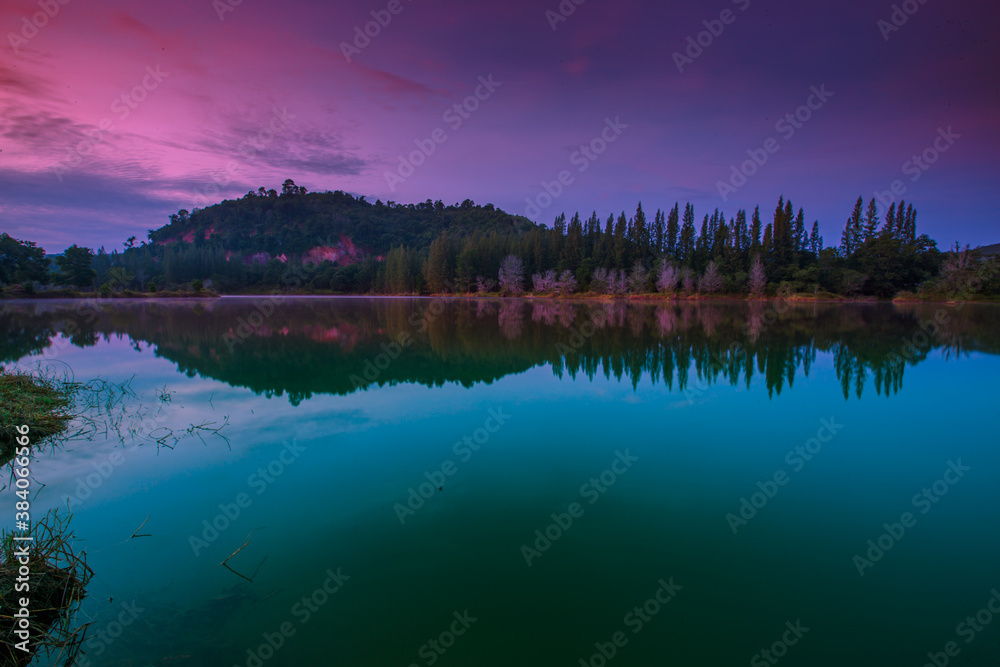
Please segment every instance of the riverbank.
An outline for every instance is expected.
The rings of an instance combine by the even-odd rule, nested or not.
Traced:
[[[198,292],[176,291],[140,292],[129,290],[107,294],[61,289],[30,293],[6,288],[0,296],[4,300],[31,299],[81,299],[104,300],[129,299],[214,299],[224,297],[259,297],[263,298],[282,297],[352,297],[476,299],[491,298],[516,298],[530,300],[674,303],[685,302],[762,302],[785,301],[805,303],[938,303],[947,304],[961,302],[1000,303],[1000,296],[928,294],[903,293],[890,298],[870,296],[846,296],[827,292],[811,293],[787,293],[753,296],[744,293],[680,294],[647,293],[614,295],[588,292],[564,295],[523,293],[515,296],[497,292],[360,294],[336,292],[325,290],[304,291],[300,290],[266,293],[254,290],[222,293],[208,290]]]
[[[265,293],[258,291],[223,293],[221,297],[268,298],[321,297],[384,298],[479,299],[501,298],[530,300],[619,302],[624,301],[641,303],[758,302],[837,303],[935,303],[951,304],[959,302],[1000,303],[1000,297],[976,295],[919,295],[908,293],[890,298],[881,298],[873,296],[862,296],[852,297],[825,292],[813,293],[788,293],[753,296],[744,293],[680,294],[647,293],[617,295],[588,293],[576,293],[565,295],[524,293],[514,296],[497,292],[481,293],[423,293],[365,294],[343,293],[318,290],[309,292],[296,290],[285,292]]]
[[[12,300],[17,299],[100,299],[104,300],[121,299],[191,298],[198,299],[206,299],[217,298],[221,295],[217,292],[205,289],[198,292],[180,290],[170,291],[145,292],[130,290],[125,290],[103,294],[98,291],[85,292],[71,289],[56,289],[27,292],[18,285],[5,287],[0,292],[0,299]]]
[[[72,390],[59,382],[28,373],[0,370],[0,465],[4,465],[12,459],[17,448],[19,434],[18,427],[25,425],[29,427],[28,442],[35,445],[44,440],[65,432],[71,419]]]

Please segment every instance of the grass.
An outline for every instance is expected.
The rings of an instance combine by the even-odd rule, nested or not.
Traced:
[[[29,534],[34,541],[16,542],[13,533],[4,533],[0,545],[0,596],[5,602],[0,617],[0,664],[21,667],[27,666],[39,651],[44,651],[50,658],[56,657],[52,664],[74,664],[85,636],[87,625],[73,629],[73,613],[85,596],[85,589],[93,573],[86,562],[85,554],[77,555],[72,548],[73,534],[69,529],[70,515],[61,516],[53,509],[40,521],[33,522]],[[29,598],[29,652],[14,647],[22,639],[14,634],[17,609],[21,597]],[[17,551],[27,543],[30,591],[16,590],[19,566]]]
[[[30,429],[28,436],[31,444],[35,445],[44,440],[59,436],[65,432],[72,417],[71,410],[74,387],[53,378],[17,371],[11,372],[0,369],[0,465],[5,465],[13,457],[16,446],[17,426],[28,425]]]
[[[32,541],[16,541],[14,532],[4,531],[0,541],[0,597],[5,603],[0,614],[0,665],[23,666],[29,664],[39,649],[68,659],[64,664],[72,664],[82,642],[85,627],[71,630],[72,609],[84,596],[84,589],[92,574],[84,559],[74,553],[71,544],[73,536],[68,527],[70,517],[51,512],[42,519],[31,522],[29,531],[18,533],[17,537],[32,536]],[[0,466],[4,466],[12,460],[18,447],[16,426],[29,425],[29,444],[33,449],[59,439],[68,430],[76,386],[50,377],[0,368]],[[15,622],[13,615],[20,607],[14,603],[24,596],[30,600],[30,651],[26,653],[13,647],[20,639],[14,634]],[[28,545],[29,591],[17,590],[20,563],[18,552],[21,545]]]

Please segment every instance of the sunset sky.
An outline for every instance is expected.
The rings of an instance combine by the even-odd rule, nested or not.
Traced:
[[[1000,75],[1000,5],[982,1],[907,0],[895,12],[891,2],[754,0],[673,3],[595,0],[559,1],[335,0],[331,2],[232,0],[137,3],[112,0],[0,0],[0,230],[59,252],[72,243],[111,249],[166,223],[169,214],[293,179],[310,190],[343,190],[381,200],[491,203],[549,225],[559,212],[633,213],[639,200],[648,212],[691,200],[698,218],[718,207],[729,216],[759,203],[766,222],[781,194],[804,208],[808,222],[818,218],[827,245],[835,245],[856,198],[897,187],[919,210],[918,233],[929,233],[943,247],[959,241],[976,245],[1000,242]],[[753,154],[767,159],[742,185],[732,171]],[[434,148],[410,174],[399,162],[419,147]],[[564,169],[570,177],[553,203],[540,196]],[[937,159],[924,170],[910,160],[925,153]],[[587,157],[579,147],[590,144],[604,152]],[[741,184],[720,194],[719,181]],[[801,120],[778,122],[799,110]]]

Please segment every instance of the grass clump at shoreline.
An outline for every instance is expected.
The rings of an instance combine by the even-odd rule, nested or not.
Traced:
[[[17,536],[32,536],[32,541],[16,541],[14,533],[5,531],[0,542],[0,596],[5,602],[0,613],[0,664],[21,667],[27,666],[41,650],[55,660],[53,664],[74,664],[85,636],[87,624],[73,629],[73,614],[85,596],[85,590],[93,573],[86,562],[85,554],[76,554],[72,548],[73,534],[69,527],[71,515],[60,516],[57,510],[51,510],[41,521],[32,522],[31,531]],[[14,631],[20,627],[15,615],[20,608],[20,598],[29,599],[28,652],[15,647],[22,640]],[[26,553],[30,589],[18,588],[19,574]]]
[[[72,387],[60,381],[35,374],[18,371],[8,371],[0,368],[0,465],[6,464],[13,456],[16,449],[18,433],[15,429],[22,424],[30,427],[28,436],[31,445],[36,445],[43,440],[58,436],[66,431],[72,418]]]
[[[57,664],[73,664],[82,642],[86,626],[73,630],[73,612],[85,595],[85,588],[93,574],[82,555],[77,555],[72,548],[73,533],[69,529],[70,515],[60,516],[57,511],[51,511],[39,520],[29,521],[29,529],[18,532],[4,530],[0,540],[0,598],[5,602],[0,609],[0,665],[25,666],[41,651],[57,658]],[[20,448],[17,426],[28,425],[28,446],[32,450],[64,436],[73,418],[73,408],[76,385],[40,374],[0,369],[0,467],[10,463]],[[26,651],[16,647],[22,640],[14,631],[24,630],[22,622],[26,622],[29,638]],[[14,617],[21,608],[21,598],[28,600],[28,620]]]

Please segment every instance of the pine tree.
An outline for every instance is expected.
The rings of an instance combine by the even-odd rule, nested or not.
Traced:
[[[707,213],[703,219],[698,237],[695,244],[695,259],[694,263],[695,267],[699,267],[707,261],[707,257],[711,246],[711,236],[709,232],[710,220]]]
[[[800,206],[794,225],[794,249],[797,254],[805,251],[807,247],[808,237],[807,230],[805,229],[804,210]]]
[[[886,215],[885,227],[884,227],[887,234],[890,238],[895,238],[898,234],[896,223],[896,203],[891,203]]]
[[[686,206],[681,229],[678,253],[678,260],[689,264],[693,261],[695,253],[695,235],[694,210],[692,205],[689,202]]]
[[[734,236],[734,245],[737,251],[740,255],[749,249],[749,232],[746,217],[746,210],[740,209],[737,214],[736,219],[736,228]]]
[[[716,226],[712,247],[711,258],[722,257],[726,255],[729,243],[730,235],[730,228],[727,224],[725,218],[724,213],[720,212],[720,216]]]
[[[628,230],[628,221],[623,210],[616,222],[613,231],[613,263],[616,268],[625,268],[628,254],[628,240],[627,236]]]
[[[675,206],[671,210],[668,216],[666,228],[666,252],[668,257],[675,260],[679,258],[678,253],[679,221],[679,203],[675,202]]]
[[[637,258],[643,257],[648,250],[650,245],[650,232],[642,206],[640,201],[638,205],[633,221],[632,228],[632,240],[635,247],[634,252]]]
[[[579,213],[575,213],[569,224],[565,241],[560,258],[560,269],[568,269],[575,272],[582,258],[583,232],[583,228]]]
[[[604,231],[601,241],[601,251],[600,256],[595,258],[599,266],[608,267],[613,261],[614,217],[611,213],[606,221]]]
[[[842,237],[841,249],[845,257],[851,257],[860,247],[863,236],[862,217],[862,212],[864,204],[863,198],[859,196],[852,213],[848,219]]]
[[[874,241],[876,234],[878,230],[879,222],[878,212],[876,200],[872,198],[869,203],[865,216],[863,231],[863,242],[867,244]]]
[[[814,257],[818,259],[823,246],[823,240],[821,235],[820,237],[818,221],[814,221],[812,228],[812,232],[810,240],[810,250]]]
[[[453,279],[453,264],[450,245],[446,232],[442,233],[431,245],[423,273],[428,286],[432,293],[446,292]]]
[[[595,210],[586,223],[586,231],[584,239],[583,255],[584,259],[595,257],[596,250],[596,246],[600,233],[600,222]]]
[[[652,231],[652,243],[653,247],[657,253],[662,253],[664,250],[665,234],[665,217],[663,212],[659,209],[657,209],[654,220]]]
[[[750,242],[749,246],[751,251],[760,252],[762,245],[761,237],[762,229],[759,211],[759,206],[757,206],[752,217],[751,225],[749,233],[750,238]]]

